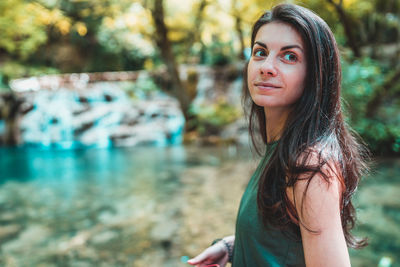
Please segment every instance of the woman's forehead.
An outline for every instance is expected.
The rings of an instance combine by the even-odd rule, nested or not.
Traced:
[[[271,47],[280,46],[280,47],[296,45],[300,46],[304,51],[304,43],[300,34],[294,27],[289,24],[281,22],[271,22],[260,27],[257,33],[254,42],[260,42],[266,45],[270,48]]]

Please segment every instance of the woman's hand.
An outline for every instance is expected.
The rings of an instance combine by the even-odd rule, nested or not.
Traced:
[[[196,267],[202,267],[206,266],[210,264],[218,264],[222,267],[225,267],[228,261],[228,253],[227,249],[223,243],[224,242],[220,241],[204,250],[203,252],[192,259],[188,260],[188,263],[192,265],[196,265]]]

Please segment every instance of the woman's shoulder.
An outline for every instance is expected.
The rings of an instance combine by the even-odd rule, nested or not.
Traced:
[[[339,172],[341,167],[340,166],[340,149],[333,146],[334,145],[329,145],[320,143],[316,143],[307,147],[302,151],[299,154],[296,161],[298,166],[310,166],[319,167],[320,171],[325,172]]]
[[[316,229],[321,230],[321,221],[315,219],[320,217],[329,218],[340,213],[342,191],[344,193],[345,187],[338,162],[332,158],[328,151],[321,150],[320,148],[312,147],[305,154],[300,156],[307,158],[305,164],[315,171],[307,172],[300,174],[293,186],[287,188],[286,193],[287,197],[296,209],[297,217],[306,225],[312,229]]]
[[[339,159],[338,153],[334,148],[317,143],[317,144],[306,148],[297,158],[297,165],[299,169],[304,170],[304,172],[299,174],[293,187],[293,194],[302,197],[307,192],[308,198],[313,198],[318,199],[326,194],[331,194],[332,197],[337,198],[341,195],[341,193],[345,188],[341,165]]]

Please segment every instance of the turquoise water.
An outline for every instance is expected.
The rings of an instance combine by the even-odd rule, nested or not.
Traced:
[[[33,181],[35,180],[41,183],[55,184],[66,186],[66,191],[71,186],[73,187],[75,183],[86,183],[91,182],[102,183],[106,183],[111,180],[115,182],[127,175],[134,175],[139,171],[147,170],[156,173],[160,170],[171,168],[175,171],[177,171],[185,166],[185,150],[181,147],[174,147],[163,149],[138,147],[130,149],[93,149],[71,150],[40,150],[33,148],[0,148],[0,168],[2,171],[0,182],[15,181],[22,182]]]
[[[187,169],[202,166],[209,168],[217,168],[227,160],[239,157],[233,148],[205,150],[177,146],[164,148],[142,147],[120,149],[52,150],[38,150],[31,148],[0,148],[0,243],[2,247],[0,254],[0,266],[13,266],[39,265],[48,266],[93,266],[101,263],[105,266],[146,266],[150,261],[157,262],[154,266],[180,266],[180,257],[188,253],[181,248],[181,242],[175,239],[182,223],[181,205],[185,201],[180,199],[185,189],[182,179]],[[177,255],[171,256],[169,250],[176,250]],[[164,225],[168,221],[172,222],[166,229]]]
[[[257,161],[246,148],[228,147],[211,147],[207,148],[177,146],[164,148],[146,147],[110,149],[64,150],[38,150],[30,148],[0,148],[0,266],[189,266],[180,262],[183,256],[193,256],[206,246],[216,237],[233,233],[237,207],[244,187]],[[361,183],[355,198],[360,224],[356,233],[370,238],[370,246],[360,251],[351,251],[353,266],[381,266],[399,266],[400,244],[400,159],[382,159],[377,161],[373,174]]]

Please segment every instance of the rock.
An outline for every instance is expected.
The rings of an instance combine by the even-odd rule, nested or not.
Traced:
[[[0,244],[5,242],[17,236],[21,230],[21,226],[17,225],[9,225],[5,226],[0,226]]]
[[[112,223],[115,219],[115,214],[116,212],[112,210],[107,210],[101,211],[98,216],[98,221],[103,224],[107,224]]]
[[[118,233],[117,233],[114,231],[106,231],[98,234],[97,234],[91,238],[91,243],[95,245],[101,245],[106,244],[113,241],[114,239],[118,238]]]
[[[158,241],[163,242],[171,240],[174,236],[179,228],[178,224],[173,220],[169,219],[166,220],[163,220],[157,223],[153,229],[152,228],[151,233],[150,235],[152,239]]]
[[[9,223],[17,220],[19,216],[16,213],[12,212],[4,212],[0,214],[0,223]]]
[[[8,242],[4,244],[2,248],[3,252],[7,252],[16,251],[20,252],[23,251],[27,251],[33,248],[42,241],[47,239],[50,234],[49,229],[43,226],[39,225],[31,225],[19,234],[18,238]],[[17,230],[14,228],[14,232]]]
[[[89,267],[93,266],[93,264],[89,262],[85,261],[72,261],[71,265],[75,267]]]

